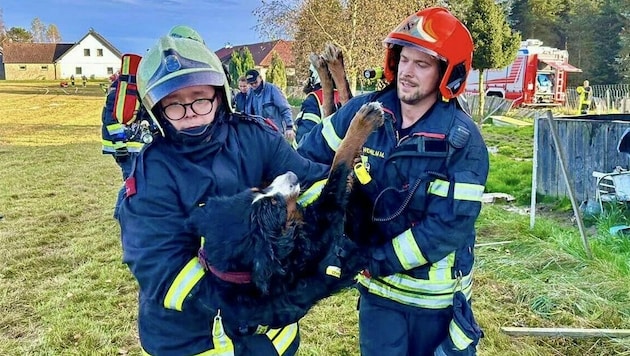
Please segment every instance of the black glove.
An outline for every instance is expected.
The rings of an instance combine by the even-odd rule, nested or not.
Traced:
[[[370,258],[367,270],[368,270],[368,275],[372,277],[377,277],[388,276],[401,271],[401,269],[395,267],[387,258],[384,245],[379,247],[372,248],[370,252]]]

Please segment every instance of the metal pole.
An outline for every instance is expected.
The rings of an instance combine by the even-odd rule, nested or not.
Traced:
[[[530,229],[533,229],[535,222],[536,198],[537,186],[538,153],[538,148],[539,126],[539,117],[536,117],[534,121],[534,131],[533,154],[532,182],[531,198],[530,209]]]
[[[576,202],[571,182],[568,175],[563,152],[559,140],[557,133],[554,126],[554,121],[552,112],[548,109],[547,114],[547,119],[550,129],[556,151],[557,156],[560,162],[562,173],[569,195],[570,200],[582,239],[585,251],[588,258],[592,259],[592,253],[585,232],[585,230],[581,215],[580,216],[579,208]]]

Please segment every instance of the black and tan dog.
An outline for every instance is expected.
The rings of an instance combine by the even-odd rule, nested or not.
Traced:
[[[200,253],[200,259],[208,271],[209,278],[214,278],[220,288],[221,298],[247,306],[254,306],[264,300],[269,300],[299,288],[302,281],[308,278],[311,284],[322,288],[318,293],[320,299],[352,284],[357,273],[367,265],[365,255],[344,234],[345,213],[352,184],[352,169],[355,158],[370,134],[383,123],[383,112],[379,103],[370,103],[364,105],[356,114],[335,156],[328,179],[318,199],[304,208],[297,206],[296,201],[300,188],[295,173],[288,172],[278,177],[265,189],[253,188],[234,196],[210,198],[206,203],[213,213],[204,215],[204,225],[209,227],[204,235],[205,241]],[[301,306],[306,309],[317,301],[312,300]],[[312,282],[321,280],[321,285]]]

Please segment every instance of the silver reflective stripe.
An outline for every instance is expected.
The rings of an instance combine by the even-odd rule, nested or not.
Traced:
[[[393,244],[394,251],[399,261],[405,270],[407,270],[429,263],[422,254],[420,249],[416,242],[412,232],[409,228],[401,234],[395,237],[392,242]]]
[[[195,257],[187,263],[178,274],[168,290],[164,300],[164,308],[181,311],[185,299],[196,284],[203,277],[205,273],[197,257]]]
[[[455,279],[448,281],[438,281],[418,279],[402,274],[395,274],[381,278],[368,278],[363,275],[358,275],[358,282],[362,285],[367,288],[370,293],[407,305],[431,309],[441,309],[446,308],[452,305],[453,295],[456,286],[457,280]],[[461,287],[466,299],[470,299],[472,292],[472,274],[462,277]]]
[[[322,135],[324,139],[328,145],[332,150],[336,152],[340,145],[342,140],[336,133],[331,120],[331,115],[322,120],[323,126],[322,131]]]
[[[473,201],[477,201],[481,202],[483,194],[485,187],[482,185],[467,183],[455,183],[454,190],[454,199],[459,200]],[[428,193],[442,197],[447,197],[450,185],[451,184],[447,181],[437,179],[431,183],[428,189]]]
[[[459,350],[464,350],[474,341],[466,335],[459,327],[454,320],[451,320],[449,327],[449,335],[455,346]]]
[[[318,124],[322,121],[321,117],[315,114],[311,113],[303,113],[302,118],[302,120],[308,120],[312,121],[316,124]]]
[[[485,187],[482,185],[466,183],[456,183],[455,188],[454,194],[454,198],[458,200],[477,201],[481,202],[483,194]]]

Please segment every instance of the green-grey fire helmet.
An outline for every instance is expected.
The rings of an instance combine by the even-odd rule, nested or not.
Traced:
[[[139,65],[137,77],[138,90],[142,103],[164,136],[165,132],[160,121],[161,114],[156,110],[159,101],[174,91],[187,87],[198,85],[208,85],[218,87],[223,87],[222,96],[221,104],[228,112],[232,112],[231,103],[226,94],[231,92],[220,59],[201,42],[185,37],[175,37],[170,34],[160,38],[156,44],[144,55]]]
[[[190,39],[195,40],[205,45],[205,42],[199,33],[190,27],[183,25],[174,26],[169,32],[169,35],[176,38],[186,38]]]

